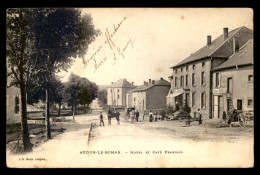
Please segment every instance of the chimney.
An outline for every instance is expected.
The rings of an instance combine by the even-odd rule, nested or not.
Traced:
[[[162,76],[160,79],[161,80],[163,80]]]
[[[239,38],[235,37],[233,39],[233,53],[237,52],[239,49],[238,39]]]
[[[225,41],[228,37],[228,28],[223,28],[223,33],[224,39]]]
[[[132,86],[134,86],[134,82],[132,82]]]
[[[207,37],[207,45],[209,46],[211,43],[211,36],[209,34]]]
[[[113,82],[110,83],[113,85]]]
[[[149,86],[151,83],[151,79],[149,79]]]
[[[146,86],[148,86],[148,82],[146,82]]]
[[[155,84],[155,80],[152,80],[152,84]]]
[[[144,85],[146,85],[146,81],[144,81]]]

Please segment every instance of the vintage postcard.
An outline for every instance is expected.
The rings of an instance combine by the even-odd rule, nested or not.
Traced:
[[[253,10],[249,8],[15,8],[6,10],[6,48],[7,56],[6,60],[7,74],[6,97],[6,163],[8,168],[187,168],[221,168],[225,167],[238,168],[254,167],[254,79],[253,68],[254,64],[253,51],[254,41]]]

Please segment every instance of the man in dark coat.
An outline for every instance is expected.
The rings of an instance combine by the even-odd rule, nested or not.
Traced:
[[[120,117],[119,119],[120,114],[116,109],[116,118],[119,125],[120,123]]]
[[[201,109],[198,109],[199,117],[199,124],[202,124],[202,114],[200,110]]]
[[[109,108],[107,116],[108,118],[108,125],[111,126],[111,112]]]
[[[102,112],[100,112],[100,117],[99,115],[100,123],[100,127],[103,123],[103,126],[106,126],[104,124]]]
[[[136,120],[138,123],[139,114],[138,109],[135,114],[136,114]]]

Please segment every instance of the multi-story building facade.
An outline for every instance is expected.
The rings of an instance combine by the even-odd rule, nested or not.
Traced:
[[[151,110],[161,110],[166,108],[166,97],[169,91],[170,87],[170,83],[162,78],[161,79],[156,81],[154,80],[149,79],[149,83],[144,81],[144,85],[139,86],[133,89],[127,93],[128,104],[126,105],[129,107],[133,107],[137,110],[142,114],[147,113]]]
[[[191,113],[192,117],[200,108],[202,114],[204,118],[211,119],[212,117],[212,83],[213,75],[211,71],[216,67],[228,60],[228,59],[233,53],[233,39],[239,45],[243,45],[250,40],[253,36],[253,31],[245,27],[241,27],[228,32],[228,28],[223,28],[223,34],[211,42],[211,36],[207,36],[207,44],[202,48],[174,66],[171,67],[174,75],[170,76],[171,82],[171,88],[167,96],[167,105],[175,106],[177,101],[180,105],[187,103],[191,108]]]
[[[121,79],[114,83],[113,83],[108,87],[107,88],[107,105],[111,106],[124,107],[126,106],[126,94],[127,92],[135,87],[133,82],[131,83],[129,82],[125,79]]]
[[[253,48],[253,40],[249,40],[247,43],[241,46],[234,47],[234,54],[230,56],[230,57],[227,61],[216,67],[212,70],[213,74],[213,95],[212,93],[213,104],[212,111],[214,119],[222,119],[224,110],[226,112],[233,109],[242,110],[244,111],[253,110],[254,99],[253,92]]]

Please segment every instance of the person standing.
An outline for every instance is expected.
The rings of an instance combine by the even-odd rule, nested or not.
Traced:
[[[179,111],[180,108],[178,102],[176,102],[175,111]]]
[[[131,119],[131,123],[135,122],[134,121],[134,110],[131,110],[130,115]]]
[[[111,111],[109,110],[107,115],[108,119],[108,126],[111,126]]]
[[[200,110],[201,109],[198,109],[199,117],[199,124],[202,124],[202,114]]]
[[[118,123],[117,123],[119,126],[120,122],[120,114],[117,110],[116,108],[116,118]]]
[[[138,109],[136,112],[136,120],[138,123],[139,114]]]
[[[149,116],[149,122],[152,122],[153,120],[153,114],[151,110],[150,109]]]
[[[100,112],[100,117],[99,115],[100,121],[100,127],[103,123],[103,126],[106,126],[104,124],[102,112]]]
[[[157,111],[155,112],[154,121],[157,122],[157,115],[158,115]]]

